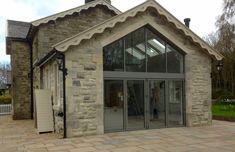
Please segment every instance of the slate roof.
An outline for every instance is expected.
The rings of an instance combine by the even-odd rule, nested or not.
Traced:
[[[31,25],[31,23],[24,22],[18,21],[8,20],[7,23],[7,37],[12,38],[19,38],[24,39],[26,38]]]

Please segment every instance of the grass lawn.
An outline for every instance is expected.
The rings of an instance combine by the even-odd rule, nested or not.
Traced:
[[[213,116],[218,116],[231,117],[235,118],[235,103],[224,103],[220,102],[220,103],[213,104],[212,107],[212,112]]]

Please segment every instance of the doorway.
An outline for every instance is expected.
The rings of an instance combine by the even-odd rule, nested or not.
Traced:
[[[183,80],[165,80],[143,79],[139,79],[135,80],[131,79],[118,80],[114,80],[104,79],[104,124],[105,132],[110,132],[131,130],[152,129],[169,127],[173,127],[184,126],[184,115]]]

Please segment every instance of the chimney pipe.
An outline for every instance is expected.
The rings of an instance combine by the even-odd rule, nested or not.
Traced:
[[[185,25],[189,28],[190,27],[190,23],[191,19],[190,18],[186,18],[184,19]]]

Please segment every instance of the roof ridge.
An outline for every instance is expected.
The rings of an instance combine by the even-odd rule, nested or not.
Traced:
[[[94,7],[100,4],[103,5],[107,6],[108,8],[109,9],[113,11],[117,14],[120,14],[121,12],[121,11],[117,9],[117,8],[110,4],[105,0],[96,0],[80,6],[72,8],[68,10],[63,11],[58,13],[52,14],[54,15],[47,16],[37,20],[31,22],[33,26],[38,26],[44,23],[48,23],[49,21],[56,20],[56,19],[65,17],[65,16],[74,14],[75,12],[79,12],[83,10],[86,10],[92,7]]]

